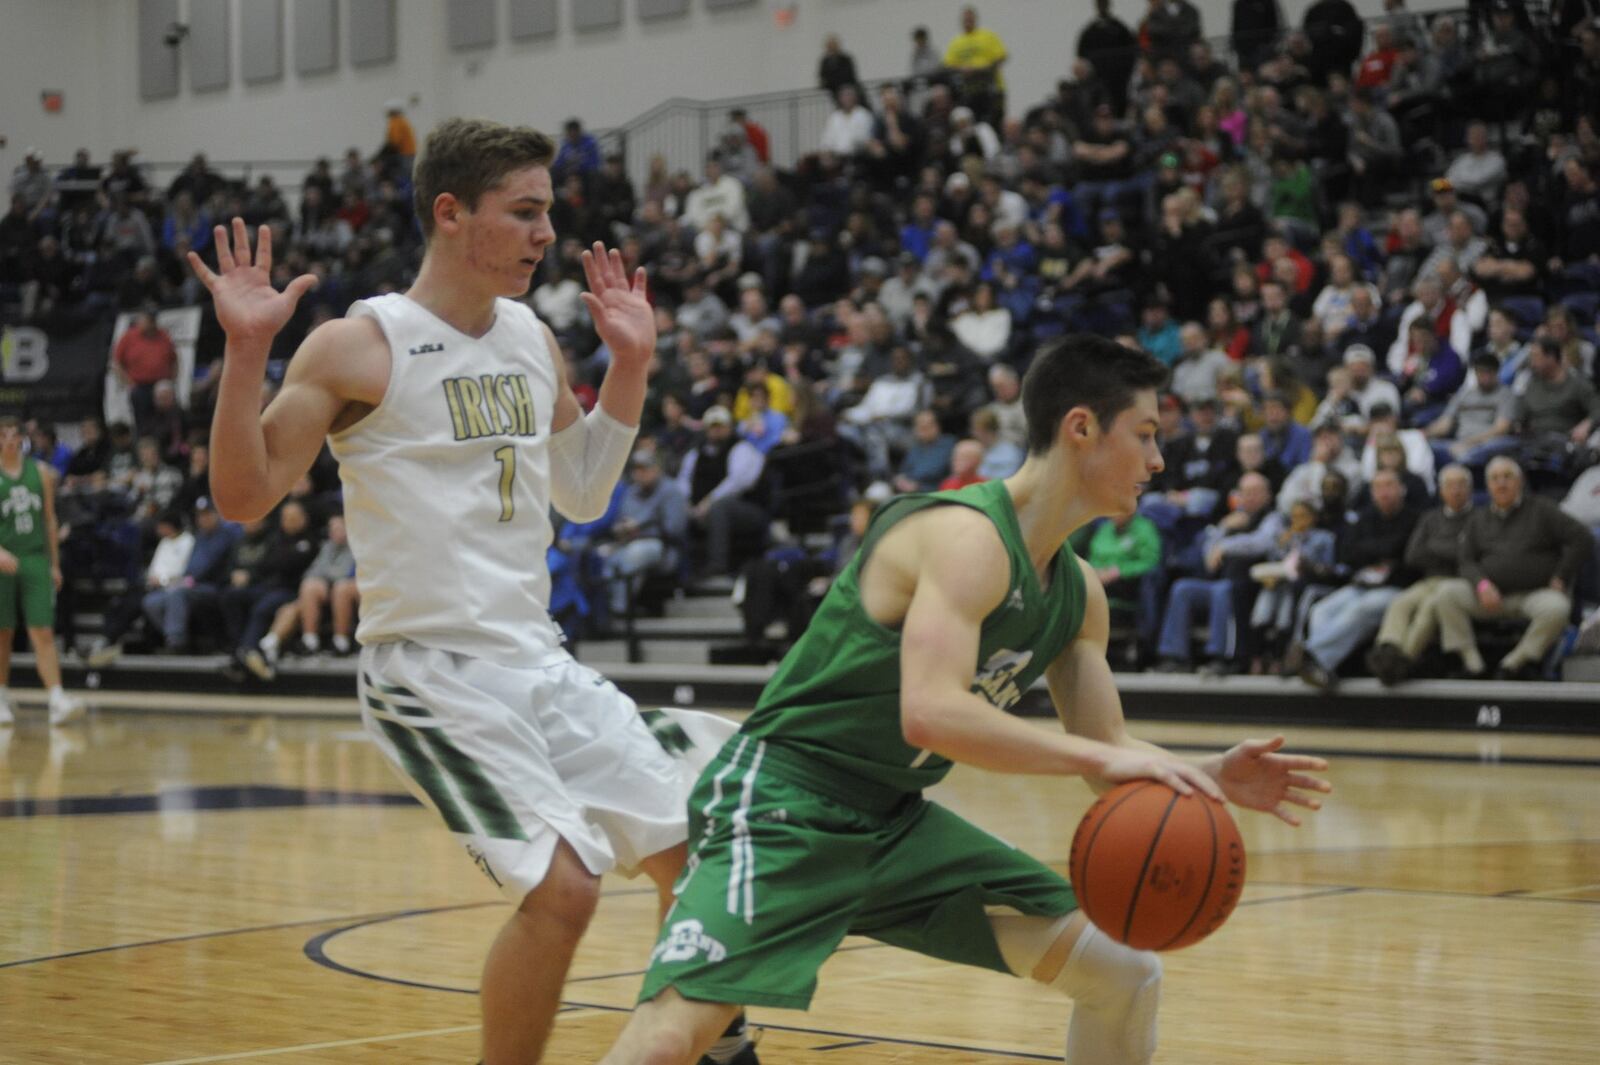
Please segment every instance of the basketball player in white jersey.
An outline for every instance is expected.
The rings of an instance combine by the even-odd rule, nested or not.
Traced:
[[[585,417],[568,386],[557,341],[519,298],[556,235],[550,222],[552,141],[536,131],[454,118],[430,134],[415,167],[416,206],[428,246],[416,281],[407,292],[357,302],[347,316],[315,329],[293,356],[281,392],[263,413],[258,398],[271,340],[316,279],[299,276],[281,294],[271,287],[271,234],[262,226],[253,259],[243,220],[217,230],[218,273],[191,254],[189,262],[211,293],[228,343],[211,437],[213,498],[226,517],[243,521],[265,515],[310,466],[327,436],[341,465],[346,520],[361,592],[359,689],[364,723],[380,748],[465,845],[468,855],[517,906],[490,951],[482,977],[483,1048],[486,1065],[540,1060],[574,950],[596,906],[600,874],[612,868],[651,876],[665,908],[685,857],[687,776],[617,688],[567,655],[548,613],[549,506],[580,522],[602,515],[634,442],[656,333],[642,269],[629,279],[618,254],[599,245],[582,255],[589,289],[582,297],[612,357],[596,408]],[[741,1033],[732,1030],[713,1060],[752,1064],[756,1058]]]

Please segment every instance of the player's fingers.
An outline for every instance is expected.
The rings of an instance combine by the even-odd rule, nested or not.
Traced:
[[[309,291],[319,283],[319,279],[316,275],[307,273],[297,277],[286,287],[286,294],[296,303]]]
[[[1302,788],[1325,793],[1332,793],[1333,785],[1329,781],[1308,775],[1295,773],[1289,775],[1288,782],[1291,787]]]
[[[1282,734],[1266,739],[1257,739],[1247,740],[1245,745],[1254,753],[1259,754],[1269,753],[1279,749],[1285,744],[1285,738]]]
[[[1328,763],[1325,759],[1313,756],[1297,756],[1279,756],[1278,762],[1285,769],[1303,769],[1319,771],[1327,771]]]
[[[1225,797],[1217,783],[1205,772],[1199,768],[1188,764],[1182,764],[1182,770],[1187,778],[1202,792],[1218,802],[1225,802]]]
[[[190,250],[186,255],[187,260],[198,279],[210,290],[214,284],[215,276],[206,265],[198,254]]]
[[[609,252],[608,259],[614,284],[623,288],[628,288],[628,274],[620,250],[613,249]]]
[[[1323,804],[1320,798],[1305,795],[1291,790],[1284,795],[1284,801],[1312,810],[1320,810]]]
[[[646,269],[641,266],[636,269],[633,282],[633,292],[642,298],[648,299],[648,277]]]
[[[219,266],[219,272],[226,273],[232,270],[234,266],[234,261],[226,227],[218,223],[214,228],[214,242],[217,252],[217,258]]]
[[[587,286],[591,292],[597,293],[603,290],[604,284],[594,251],[586,250],[580,255],[586,279]]]
[[[603,243],[597,240],[592,246],[592,256],[596,266],[596,273],[602,287],[597,292],[602,289],[611,287],[615,281],[609,256]]]
[[[263,224],[258,227],[257,248],[255,258],[255,265],[270,275],[272,264],[272,247],[271,232],[268,225]]]
[[[1273,815],[1292,827],[1300,827],[1302,823],[1301,819],[1281,804],[1272,811]]]
[[[605,305],[599,298],[589,292],[583,292],[580,296],[588,310],[592,319],[597,323],[601,321],[605,312]]]
[[[1170,769],[1161,773],[1158,778],[1175,790],[1181,795],[1188,796],[1193,794],[1193,788],[1183,777],[1180,773]]]
[[[1183,765],[1177,770],[1181,775],[1194,789],[1219,802],[1224,801],[1224,797],[1214,781],[1206,773],[1193,766]]]
[[[248,232],[242,217],[235,216],[232,223],[234,259],[241,264],[247,266],[251,264],[251,252],[249,242]]]

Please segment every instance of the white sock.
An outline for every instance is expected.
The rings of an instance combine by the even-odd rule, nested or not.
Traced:
[[[278,654],[280,643],[279,639],[275,633],[269,632],[260,640],[258,647],[266,658],[270,660],[275,660]]]
[[[749,1041],[745,1020],[742,1014],[732,1022],[721,1037],[707,1050],[706,1054],[713,1062],[724,1063],[731,1061]]]
[[[66,698],[66,693],[63,687],[59,684],[50,688],[48,694],[50,702],[54,702]]]
[[[308,653],[315,654],[320,650],[320,638],[315,634],[303,634],[301,638],[302,645]]]
[[[349,637],[341,634],[337,634],[332,637],[332,646],[337,653],[344,654],[350,650],[351,644]]]
[[[1066,1065],[1149,1065],[1156,1048],[1156,1019],[1162,968],[1160,960],[1150,951],[1136,951],[1114,941],[1091,925],[1086,928],[1051,986],[1068,994],[1075,1001],[1066,1043]]]

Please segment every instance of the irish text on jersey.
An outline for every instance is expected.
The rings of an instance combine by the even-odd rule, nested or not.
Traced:
[[[537,432],[534,406],[528,381],[524,374],[486,374],[479,377],[462,377],[445,379],[442,384],[456,441],[498,436],[534,436]]]

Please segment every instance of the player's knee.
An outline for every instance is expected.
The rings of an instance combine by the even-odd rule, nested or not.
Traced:
[[[1049,984],[1081,1003],[1134,1007],[1142,1001],[1154,1001],[1158,996],[1164,966],[1155,952],[1136,950],[1116,942],[1091,925],[1087,925],[1060,970]]]
[[[595,912],[600,894],[600,878],[587,870],[579,860],[563,861],[553,860],[545,879],[524,897],[518,912],[528,917],[559,924],[571,930],[574,937],[581,935]]]
[[[685,1032],[658,1027],[648,1032],[641,1042],[636,1060],[637,1065],[691,1065],[694,1049],[690,1036]]]

